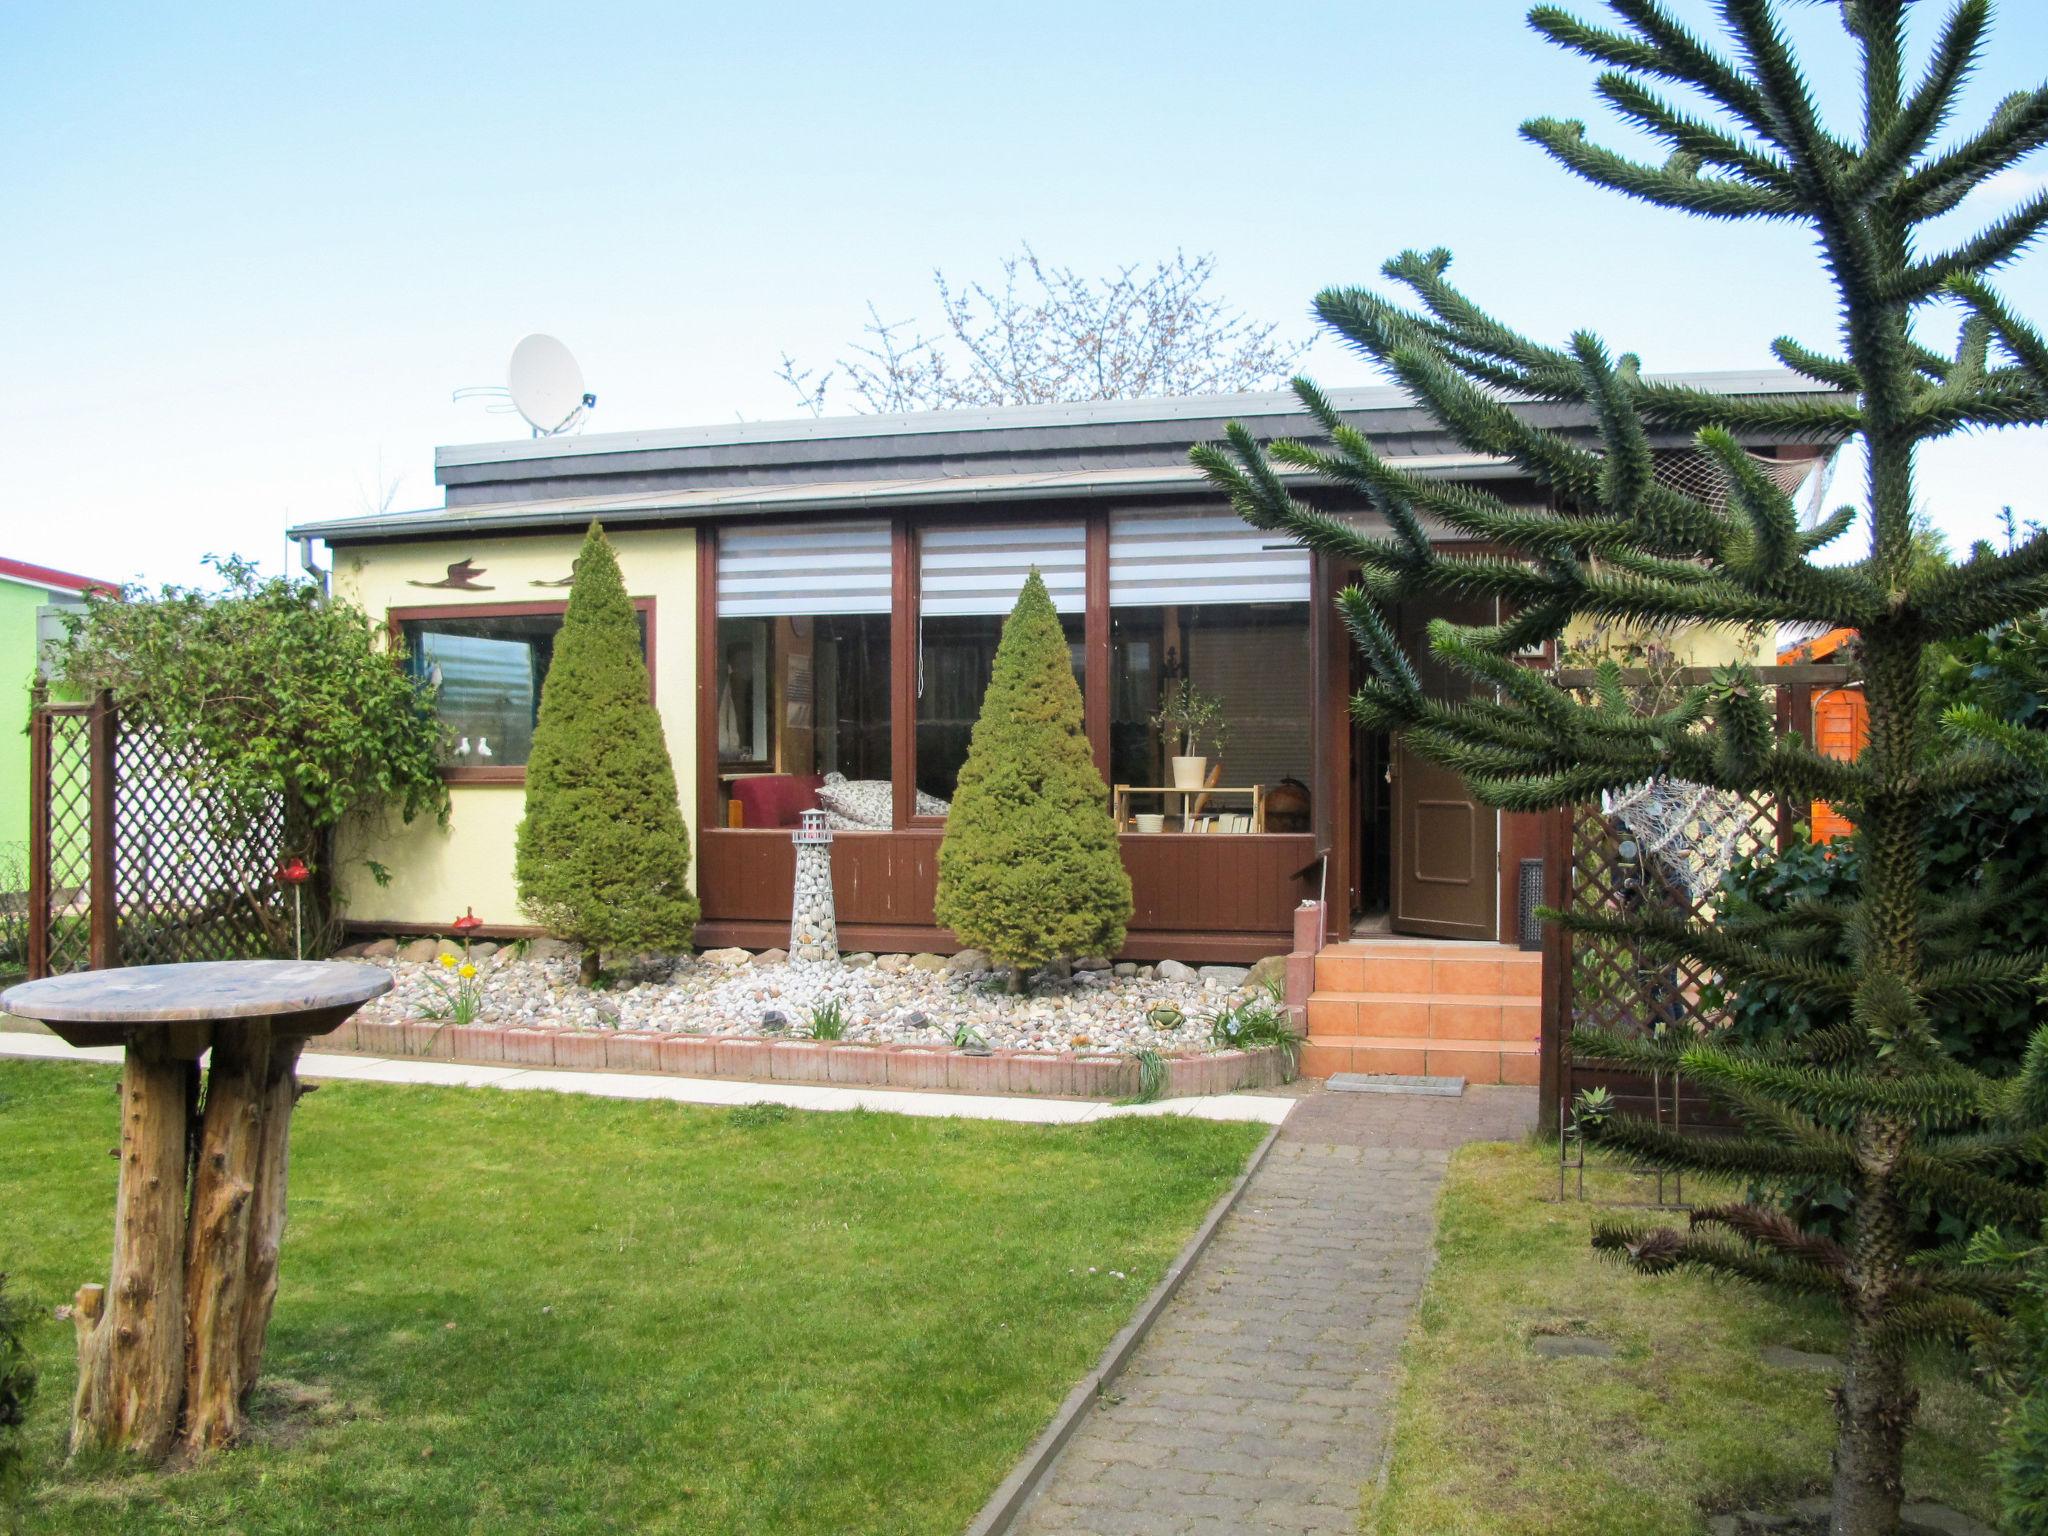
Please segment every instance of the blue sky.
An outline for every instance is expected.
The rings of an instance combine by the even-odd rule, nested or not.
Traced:
[[[1546,339],[1585,325],[1660,371],[1765,365],[1772,335],[1830,338],[1832,304],[1799,234],[1691,221],[1583,186],[1515,137],[1525,116],[1577,115],[1619,143],[1591,94],[1592,70],[1526,31],[1520,3],[955,5],[112,5],[10,1],[0,25],[0,196],[10,235],[0,246],[0,553],[113,578],[191,579],[200,553],[233,550],[281,564],[286,521],[355,512],[393,477],[399,506],[434,505],[433,445],[508,437],[508,419],[448,398],[456,386],[499,383],[513,341],[542,329],[569,343],[601,400],[592,431],[791,415],[795,402],[772,374],[780,352],[823,363],[858,331],[870,298],[890,317],[937,319],[929,273],[982,277],[1027,238],[1047,257],[1091,271],[1183,250],[1216,254],[1219,289],[1248,313],[1307,335],[1306,303],[1319,286],[1374,282],[1380,261],[1407,245],[1449,245],[1462,281],[1501,316]],[[2048,438],[2037,432],[1974,439],[1927,455],[1922,497],[1957,543],[1987,533],[2000,503],[2048,520]],[[2008,0],[1972,108],[2048,74],[2048,6]],[[2048,256],[2034,254],[2004,282],[2021,310],[2048,321]],[[1797,12],[1821,76],[1847,57],[1829,9]],[[1373,380],[1368,365],[1325,342],[1305,367],[1331,385]],[[2045,157],[1971,211],[1986,214],[2044,179]]]

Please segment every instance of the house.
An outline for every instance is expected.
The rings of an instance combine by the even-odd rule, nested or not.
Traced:
[[[1070,639],[1096,761],[1113,792],[1135,896],[1127,955],[1241,962],[1290,949],[1297,905],[1325,896],[1340,938],[1355,922],[1399,936],[1509,946],[1522,938],[1520,863],[1541,853],[1539,821],[1478,806],[1457,778],[1352,725],[1345,706],[1357,665],[1331,600],[1353,573],[1239,520],[1187,462],[1187,450],[1237,419],[1268,440],[1309,427],[1292,394],[1269,393],[753,423],[445,447],[435,457],[443,507],[305,523],[291,533],[331,549],[333,588],[389,623],[450,724],[448,829],[382,829],[350,848],[343,882],[353,921],[365,930],[435,930],[469,907],[499,932],[521,932],[511,865],[536,705],[581,530],[595,517],[608,529],[642,616],[643,641],[696,850],[703,945],[778,946],[788,934],[796,811],[821,804],[839,829],[833,857],[842,944],[881,951],[948,947],[932,916],[938,845],[1003,618],[1030,568],[1044,572]],[[1479,484],[1512,502],[1544,499],[1510,464],[1466,451],[1396,388],[1335,390],[1337,407],[1385,453],[1423,474]],[[1175,789],[1155,714],[1165,687],[1183,678],[1219,702],[1228,735],[1197,794]],[[1737,396],[1799,395],[1817,387],[1785,372],[1698,375],[1688,382]],[[1381,524],[1364,500],[1304,480],[1304,498],[1369,530]],[[1825,451],[1813,443],[1754,443],[1795,485]],[[1532,404],[1530,417],[1592,439],[1586,413]],[[1664,446],[1673,473],[1697,483],[1702,461],[1676,436]],[[1413,636],[1432,618],[1491,615],[1415,606],[1398,617]]]
[[[6,690],[0,696],[0,893],[23,887],[13,883],[25,876],[31,799],[28,725],[32,682],[38,674],[41,646],[61,637],[59,614],[63,609],[81,607],[88,591],[116,592],[118,584],[0,556],[0,687]]]

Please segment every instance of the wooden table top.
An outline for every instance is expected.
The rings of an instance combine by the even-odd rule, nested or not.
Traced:
[[[73,973],[20,984],[0,994],[0,1010],[50,1023],[81,1022],[129,1026],[342,1012],[329,1029],[365,1002],[392,989],[392,974],[373,964],[341,961],[223,961],[143,966]]]

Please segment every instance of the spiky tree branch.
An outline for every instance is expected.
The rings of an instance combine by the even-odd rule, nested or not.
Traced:
[[[1988,283],[2048,226],[2048,198],[2037,197],[1953,241],[1931,242],[1923,226],[2048,139],[2048,85],[2007,98],[1983,125],[1943,146],[1990,22],[1989,0],[1957,0],[1917,71],[1908,61],[1907,0],[1839,0],[1859,61],[1863,113],[1850,130],[1827,122],[1771,0],[1716,0],[1720,39],[1695,36],[1662,0],[1609,0],[1607,25],[1544,4],[1530,14],[1536,30],[1602,67],[1596,90],[1664,155],[1643,159],[1596,144],[1580,121],[1537,117],[1522,134],[1572,173],[1658,207],[1720,220],[1795,223],[1812,232],[1840,304],[1841,330],[1825,347],[1780,337],[1773,351],[1806,385],[1736,398],[1657,379],[1584,332],[1555,347],[1519,335],[1450,282],[1448,252],[1409,250],[1381,269],[1406,298],[1332,287],[1314,301],[1322,322],[1401,385],[1463,446],[1503,461],[1547,493],[1540,509],[1423,478],[1383,455],[1306,380],[1295,385],[1311,429],[1265,449],[1240,426],[1192,458],[1245,518],[1361,571],[1338,606],[1371,671],[1351,712],[1464,777],[1481,800],[1516,811],[1561,807],[1662,777],[1739,793],[1852,802],[1859,830],[1860,888],[1853,904],[1788,920],[1734,911],[1709,924],[1677,922],[1650,903],[1596,929],[1650,956],[1828,1001],[1836,1022],[1747,1055],[1706,1040],[1573,1037],[1582,1056],[1691,1077],[1746,1122],[1747,1134],[1711,1140],[1616,1115],[1586,1123],[1589,1141],[1656,1164],[1768,1181],[1827,1176],[1850,1189],[1853,1227],[1844,1256],[1816,1248],[1775,1216],[1726,1208],[1690,1234],[1605,1227],[1595,1240],[1649,1270],[1694,1265],[1837,1296],[1850,1323],[1833,1525],[1838,1536],[1888,1536],[1898,1527],[1898,1468],[1911,1407],[1902,1352],[1915,1337],[1978,1329],[1987,1300],[1908,1264],[1904,1202],[1927,1191],[1992,1220],[2038,1221],[2041,1197],[2005,1176],[2012,1163],[2037,1172],[2048,1108],[2048,1043],[2011,1091],[1976,1080],[1944,1056],[1928,1010],[2024,986],[2040,957],[1971,955],[1965,905],[1926,900],[1924,831],[1937,795],[2048,771],[2038,741],[1966,711],[1929,730],[1922,692],[1926,649],[2048,604],[2048,542],[1930,574],[1914,557],[1915,450],[1957,431],[2048,422],[2048,343]],[[1612,674],[1573,694],[1521,663],[1522,652],[1592,619],[1657,626],[1807,622],[1858,629],[1871,740],[1856,763],[1836,763],[1777,733],[1754,671],[1731,667],[1645,718]],[[1746,444],[1856,440],[1867,452],[1868,496],[1810,529]],[[1464,702],[1431,698],[1387,615],[1392,602],[1491,599],[1495,623],[1430,626],[1430,651],[1478,686]],[[1308,470],[1378,513],[1381,533],[1308,507],[1277,469]],[[1658,471],[1676,433],[1718,474],[1719,493],[1689,492]],[[1964,312],[1953,350],[1924,345],[1915,326],[1938,303]],[[1568,407],[1584,425],[1571,433],[1538,426],[1534,405]],[[1869,542],[1849,564],[1819,558],[1854,526]],[[1436,540],[1446,528],[1487,551],[1448,552]]]

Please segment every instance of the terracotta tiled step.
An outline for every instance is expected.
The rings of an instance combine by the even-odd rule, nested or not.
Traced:
[[[1321,1078],[1340,1072],[1458,1076],[1476,1084],[1536,1084],[1539,1058],[1535,1042],[1504,1042],[1496,1040],[1410,1037],[1332,1036],[1311,1040],[1304,1046],[1300,1069],[1303,1076]]]
[[[1333,1036],[1483,1039],[1495,1042],[1532,1043],[1541,1032],[1541,1008],[1535,999],[1509,995],[1461,995],[1318,991],[1310,996],[1307,1007],[1308,1033],[1311,1041]]]
[[[1315,990],[1331,992],[1516,997],[1534,999],[1541,995],[1542,955],[1501,946],[1446,943],[1441,945],[1361,944],[1327,946],[1315,959]]]

